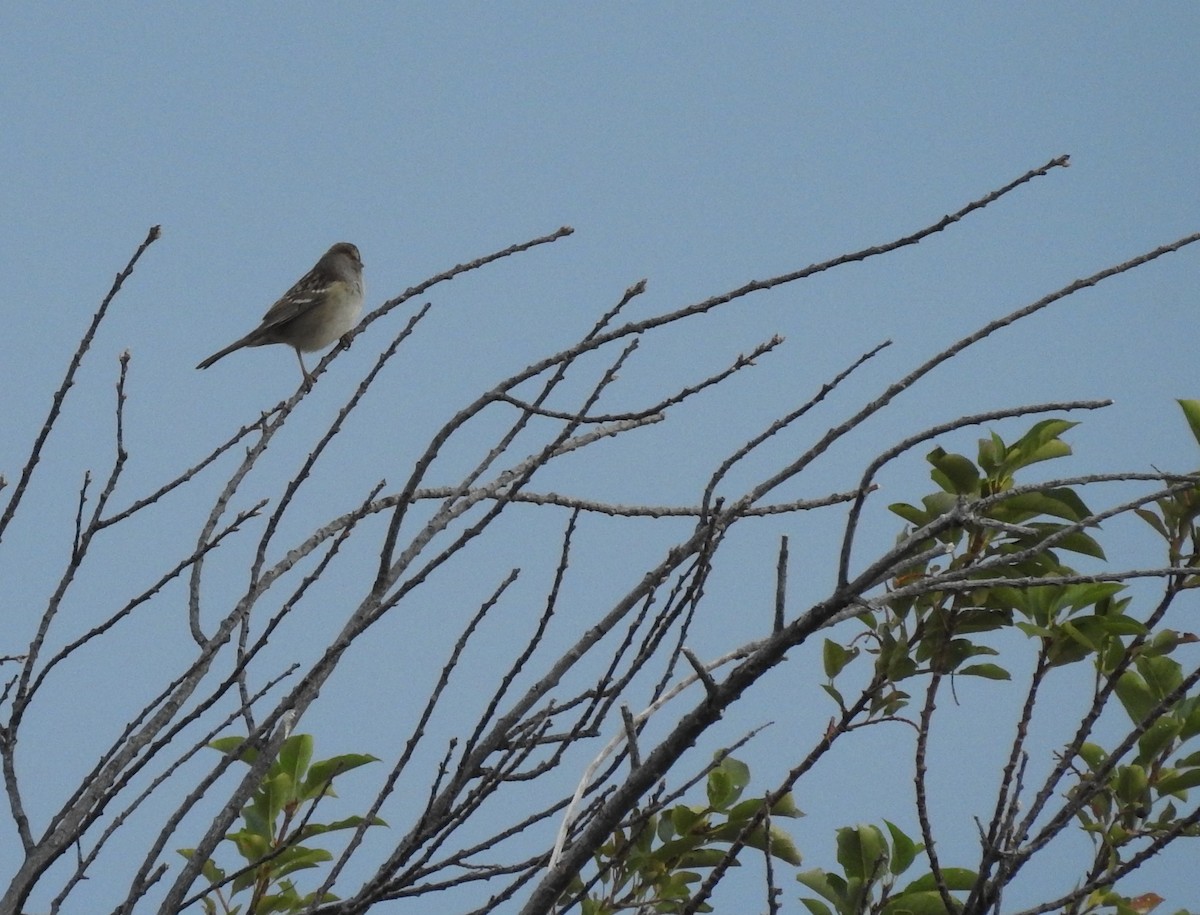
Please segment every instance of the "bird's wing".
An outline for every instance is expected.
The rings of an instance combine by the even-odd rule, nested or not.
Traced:
[[[326,289],[319,287],[310,273],[303,278],[268,309],[264,316],[260,325],[260,330],[279,326],[288,322],[309,310],[322,299]]]

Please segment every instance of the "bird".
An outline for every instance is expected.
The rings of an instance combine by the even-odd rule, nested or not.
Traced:
[[[311,269],[268,309],[258,327],[199,363],[196,369],[205,369],[240,348],[283,343],[295,349],[306,384],[312,381],[301,354],[322,349],[352,329],[358,322],[364,301],[363,266],[359,250],[353,243],[339,242],[330,247]]]

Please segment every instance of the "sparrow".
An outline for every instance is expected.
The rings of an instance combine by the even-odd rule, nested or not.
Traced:
[[[295,350],[306,383],[312,381],[301,354],[324,348],[350,330],[358,323],[364,301],[363,266],[358,248],[349,242],[340,242],[333,245],[304,276],[268,309],[258,327],[199,363],[196,368],[203,370],[237,349],[280,343],[287,344]]]

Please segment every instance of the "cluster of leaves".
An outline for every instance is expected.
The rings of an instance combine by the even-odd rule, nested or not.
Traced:
[[[1070,553],[1103,561],[1105,553],[1091,534],[1097,519],[1072,486],[1017,485],[1016,478],[1028,466],[1071,454],[1061,436],[1075,424],[1053,418],[1038,423],[1011,445],[993,433],[980,441],[976,460],[936,448],[927,455],[938,490],[915,505],[899,503],[890,508],[912,526],[898,541],[915,559],[860,616],[866,630],[844,645],[828,638],[824,645],[825,687],[849,721],[863,711],[855,726],[904,714],[914,680],[963,676],[1005,681],[1011,676],[982,637],[1003,630],[1022,632],[1039,651],[1035,680],[1050,670],[1088,660],[1095,666],[1096,709],[1113,693],[1132,724],[1124,743],[1108,749],[1082,739],[1064,755],[1075,775],[1073,817],[1094,840],[1097,864],[1087,879],[1098,888],[1071,910],[1139,915],[1162,901],[1153,893],[1130,899],[1114,891],[1120,866],[1148,842],[1200,835],[1200,827],[1176,807],[1200,781],[1200,755],[1184,746],[1200,733],[1200,697],[1195,695],[1196,677],[1169,655],[1197,637],[1157,626],[1171,596],[1200,583],[1200,577],[1183,571],[1167,580],[1167,597],[1147,620],[1133,617],[1123,582],[1084,580],[1059,554]],[[668,913],[712,910],[695,897],[704,872],[735,865],[744,846],[797,867],[802,860],[795,843],[774,819],[801,816],[790,795],[743,798],[751,776],[747,765],[725,754],[707,772],[707,803],[638,811],[593,854],[594,872],[577,874],[561,901],[590,915],[628,911]],[[301,844],[317,834],[361,825],[358,816],[328,824],[311,823],[311,813],[336,776],[374,758],[347,755],[309,765],[313,740],[303,735],[289,738],[229,840],[248,864],[229,878],[210,860],[203,871],[213,887],[203,899],[206,912],[240,913],[221,893],[248,893],[246,913],[291,912],[332,897],[301,896],[287,876],[330,859],[329,852]],[[904,883],[899,880],[922,856],[925,846],[885,820],[886,830],[874,825],[847,826],[837,831],[837,872],[810,869],[796,878],[817,896],[802,900],[813,915],[939,913],[960,909],[996,875],[985,858],[980,870],[936,865]],[[1186,485],[1136,512],[1165,539],[1172,567],[1200,569],[1200,489]],[[859,658],[871,658],[865,706],[846,702],[836,679]],[[1181,402],[1196,439],[1200,442],[1200,401]],[[238,737],[212,744],[224,753],[242,753]]]
[[[977,640],[980,634],[1016,627],[1029,636],[1043,641],[1050,666],[1072,663],[1095,654],[1103,643],[1146,632],[1143,624],[1123,613],[1129,600],[1116,598],[1126,586],[1115,582],[1057,582],[1078,574],[1058,556],[1061,550],[1104,560],[1100,544],[1087,532],[1092,514],[1077,492],[1069,487],[1015,486],[1015,473],[1032,464],[1071,454],[1060,435],[1077,424],[1052,418],[1038,423],[1016,442],[1008,445],[995,432],[980,441],[977,462],[937,447],[926,456],[940,490],[924,498],[920,507],[900,502],[889,507],[914,527],[900,539],[911,539],[913,552],[927,557],[896,578],[882,612],[864,613],[879,689],[872,712],[893,716],[908,704],[910,696],[898,685],[911,677],[933,673],[1007,680],[1011,674],[1002,664],[978,659],[997,656],[997,650]],[[823,649],[828,691],[844,710],[845,702],[832,680],[860,654],[860,647],[827,640]],[[955,584],[956,588],[923,588],[923,582],[934,579]],[[938,558],[949,555],[944,568]]]
[[[730,848],[735,842],[796,866],[802,858],[792,838],[772,820],[777,817],[802,817],[789,793],[770,806],[770,818],[763,817],[768,801],[765,797],[742,798],[751,774],[745,763],[726,755],[707,773],[707,804],[695,806],[681,804],[665,810],[634,818],[638,825],[616,831],[594,856],[597,873],[586,885],[582,876],[576,876],[565,898],[579,902],[584,915],[607,915],[624,910],[669,913],[682,912],[689,904],[702,871],[736,861],[736,854]],[[712,911],[706,903],[698,911]]]
[[[1156,511],[1145,508],[1136,509],[1136,514],[1149,524],[1167,543],[1169,560],[1172,565],[1200,568],[1200,532],[1195,521],[1200,514],[1200,488],[1182,490],[1170,497],[1157,500]],[[1200,400],[1179,400],[1180,405],[1194,438],[1200,444]],[[1200,577],[1190,576],[1177,583],[1179,589],[1200,587]]]
[[[1116,682],[1116,693],[1131,722],[1142,732],[1129,756],[1122,747],[1112,753],[1092,741],[1084,743],[1078,752],[1080,779],[1075,791],[1088,790],[1087,802],[1076,817],[1098,846],[1100,859],[1106,871],[1115,871],[1130,854],[1138,854],[1142,840],[1169,840],[1175,837],[1200,837],[1200,827],[1193,817],[1184,820],[1176,802],[1188,800],[1188,790],[1200,785],[1200,751],[1187,751],[1183,744],[1200,734],[1200,696],[1176,697],[1184,681],[1182,666],[1167,655],[1184,641],[1195,641],[1197,637],[1164,631],[1140,647],[1131,668],[1122,672]],[[1120,912],[1149,910],[1144,907],[1127,909],[1129,901],[1107,888],[1094,894],[1093,904],[1113,906]]]
[[[897,878],[908,870],[924,848],[892,823],[884,820],[889,836],[873,824],[844,827],[837,831],[837,860],[842,873],[815,869],[797,874],[797,880],[822,898],[803,897],[802,902],[813,915],[857,915],[868,912],[884,915],[947,915],[947,909],[937,885],[937,877],[930,871],[897,889]],[[1074,911],[1081,913],[1109,912],[1115,915],[1146,915],[1163,901],[1163,897],[1151,892],[1130,899],[1108,888],[1094,893]],[[939,870],[943,884],[950,893],[966,894],[976,886],[979,874],[973,869],[950,867]],[[1185,909],[1175,915],[1191,915]]]
[[[1108,869],[1116,869],[1140,840],[1165,841],[1175,836],[1200,837],[1198,818],[1183,819],[1177,802],[1187,801],[1189,789],[1200,786],[1200,751],[1185,746],[1200,734],[1200,696],[1196,695],[1197,673],[1186,674],[1183,666],[1170,655],[1182,646],[1200,641],[1195,634],[1163,628],[1156,631],[1143,630],[1143,636],[1128,647],[1109,643],[1097,644],[1097,668],[1113,680],[1114,692],[1133,726],[1132,739],[1111,751],[1089,741],[1079,748],[1080,786],[1090,787],[1088,802],[1078,819],[1103,852]],[[1156,501],[1155,510],[1143,508],[1135,512],[1165,539],[1170,565],[1183,569],[1200,569],[1200,531],[1195,522],[1200,513],[1200,488],[1186,488]],[[1200,442],[1200,400],[1179,401],[1195,438]],[[1171,581],[1172,594],[1200,586],[1200,577],[1182,572]]]
[[[288,876],[298,871],[312,868],[333,858],[328,850],[304,844],[317,835],[360,827],[365,819],[356,815],[329,823],[314,822],[312,817],[321,798],[335,796],[332,785],[337,776],[378,759],[364,754],[347,754],[312,762],[313,736],[302,734],[288,736],[248,805],[243,808],[240,828],[225,837],[247,863],[229,875],[212,860],[205,861],[202,873],[211,886],[200,901],[207,915],[262,915],[299,912],[316,902],[335,901],[333,894],[301,894]],[[236,736],[215,740],[209,746],[251,765],[257,758],[257,750],[244,747],[244,739]],[[178,853],[190,859],[194,850],[181,848]],[[387,825],[376,816],[367,825]]]
[[[998,651],[980,641],[981,634],[1016,628],[1037,644],[1038,679],[1051,669],[1088,660],[1095,666],[1096,709],[1108,706],[1105,696],[1114,692],[1132,724],[1125,740],[1109,751],[1089,741],[1071,747],[1078,792],[1085,793],[1074,817],[1097,844],[1096,864],[1088,880],[1102,885],[1075,911],[1145,912],[1160,898],[1151,893],[1131,901],[1103,883],[1128,858],[1133,841],[1200,835],[1194,816],[1184,818],[1175,804],[1200,782],[1200,754],[1183,746],[1200,732],[1200,699],[1195,694],[1196,678],[1168,655],[1197,636],[1156,626],[1175,594],[1200,582],[1200,578],[1183,573],[1168,579],[1165,597],[1146,620],[1134,617],[1121,582],[1086,581],[1058,555],[1066,551],[1103,561],[1105,552],[1087,530],[1095,527],[1094,516],[1074,488],[1017,486],[1013,478],[1025,467],[1071,453],[1061,437],[1074,423],[1046,419],[1010,445],[994,434],[980,441],[976,461],[936,448],[927,455],[938,490],[917,506],[897,503],[890,508],[913,526],[905,538],[920,561],[892,581],[887,599],[860,616],[868,631],[845,646],[828,639],[824,645],[825,688],[844,712],[848,707],[834,679],[864,652],[874,657],[869,715],[875,720],[900,714],[911,701],[905,682],[917,677],[970,676],[1006,681],[1010,671],[988,659]],[[839,832],[838,856],[844,875],[810,872],[800,878],[840,912],[861,911],[873,886],[881,891],[870,903],[871,911],[946,911],[944,894],[927,895],[933,875],[924,876],[894,895],[891,880],[910,864],[913,842],[890,824],[891,848],[877,826],[850,827]],[[1196,517],[1200,515],[1200,489],[1186,486],[1136,512],[1166,540],[1172,567],[1200,568]],[[958,868],[940,868],[945,890],[977,890],[982,885],[976,872]],[[1200,443],[1200,401],[1180,402],[1195,437]],[[822,902],[808,901],[814,914],[830,911]]]
[[[891,822],[885,821],[890,838],[876,825],[861,825],[837,830],[837,860],[842,869],[841,875],[816,868],[797,875],[797,880],[824,899],[807,897],[802,900],[813,915],[854,915],[868,911],[892,915],[907,913],[914,915],[945,915],[945,907],[932,873],[928,873],[900,889],[896,889],[896,879],[910,868],[923,848]],[[970,890],[977,875],[972,871],[956,868],[946,868],[940,873],[950,891]]]

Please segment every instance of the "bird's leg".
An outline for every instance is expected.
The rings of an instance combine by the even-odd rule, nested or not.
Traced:
[[[304,380],[304,384],[306,388],[311,388],[312,382],[312,378],[305,365],[303,359],[302,354],[299,348],[294,347],[302,372]]]

